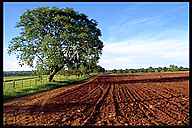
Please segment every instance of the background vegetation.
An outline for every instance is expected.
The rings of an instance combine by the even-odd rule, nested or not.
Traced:
[[[3,93],[5,101],[7,99],[8,99],[20,96],[22,96],[35,93],[60,87],[67,86],[73,83],[81,82],[95,75],[97,75],[101,73],[112,73],[116,74],[129,73],[135,73],[156,72],[169,72],[184,71],[188,71],[189,69],[190,68],[185,68],[181,66],[179,67],[175,65],[171,65],[168,67],[164,67],[152,68],[154,67],[135,69],[120,69],[106,70],[102,67],[101,66],[97,66],[89,70],[84,69],[78,70],[60,70],[54,77],[53,81],[51,82],[48,81],[48,74],[50,73],[46,72],[45,71],[43,75],[37,75],[35,70],[30,72],[31,71],[24,72],[26,71],[8,72],[4,72]]]
[[[150,67],[146,68],[132,69],[119,69],[107,70],[106,73],[135,73],[144,72],[142,73],[149,72],[169,72],[184,71],[189,71],[189,68],[186,68],[181,66],[179,67],[175,65],[171,65],[168,67],[160,67],[156,68]]]

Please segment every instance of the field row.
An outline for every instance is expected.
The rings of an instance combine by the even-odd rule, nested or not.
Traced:
[[[174,81],[174,79],[168,81],[154,82],[153,79],[151,83],[150,81],[143,83],[138,82],[128,83],[122,83],[118,81],[124,80],[126,76],[100,76],[94,80],[77,87],[67,90],[54,96],[50,97],[46,99],[42,102],[37,102],[31,105],[25,105],[21,107],[18,102],[14,104],[4,105],[5,110],[4,114],[5,120],[5,124],[30,125],[99,125],[174,125],[189,124],[189,101],[188,84],[188,80]],[[137,75],[131,79],[134,80],[138,80]]]

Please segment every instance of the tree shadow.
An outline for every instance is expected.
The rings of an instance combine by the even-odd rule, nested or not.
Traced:
[[[47,91],[58,88],[72,86],[70,85],[78,84],[82,83],[88,80],[90,78],[84,78],[86,79],[70,80],[55,81],[53,82],[47,83],[41,86],[34,86],[31,88],[27,88],[20,90],[22,91],[15,92],[15,93],[14,97],[13,95],[9,96],[11,95],[4,95],[3,97],[3,101],[6,102],[13,100],[17,98],[20,98],[26,96],[31,96],[36,94],[39,93]]]
[[[66,85],[64,86],[68,86],[72,84],[78,84],[83,82],[87,80],[88,78],[87,79],[83,79],[75,80],[68,80],[58,81],[54,81],[59,84],[61,83]]]
[[[64,80],[62,81],[54,81],[57,83],[66,83],[67,84],[72,83],[76,80]]]

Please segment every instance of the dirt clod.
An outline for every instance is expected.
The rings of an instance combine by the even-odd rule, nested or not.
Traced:
[[[189,124],[189,88],[188,73],[183,72],[181,73],[148,73],[141,75],[102,75],[91,81],[84,84],[72,87],[67,89],[61,88],[38,94],[32,96],[28,96],[8,102],[3,104],[4,110],[4,125],[34,126],[40,126],[47,125],[45,126],[60,125],[73,125],[77,126],[82,125],[111,125],[116,126],[123,125],[121,126],[134,125],[134,126],[141,125],[176,125]]]

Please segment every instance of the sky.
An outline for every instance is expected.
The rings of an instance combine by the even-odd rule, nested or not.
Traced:
[[[102,35],[100,39],[103,41],[104,45],[103,51],[98,64],[108,70],[115,69],[136,68],[159,67],[169,66],[171,63],[179,66],[189,67],[189,2],[177,2],[153,3],[143,2],[145,3],[138,2],[104,3],[106,2],[98,3],[91,2],[87,3],[83,2],[79,3],[75,2],[53,2],[16,2],[18,3],[10,2],[8,3],[4,2],[3,11],[3,34],[4,32],[3,41],[3,71],[22,71],[33,70],[27,66],[20,67],[15,55],[8,55],[7,50],[10,40],[19,34],[19,29],[15,27],[20,17],[26,10],[41,7],[53,7],[64,8],[68,7],[85,14],[91,19],[95,19],[98,23],[98,27],[101,29]]]

